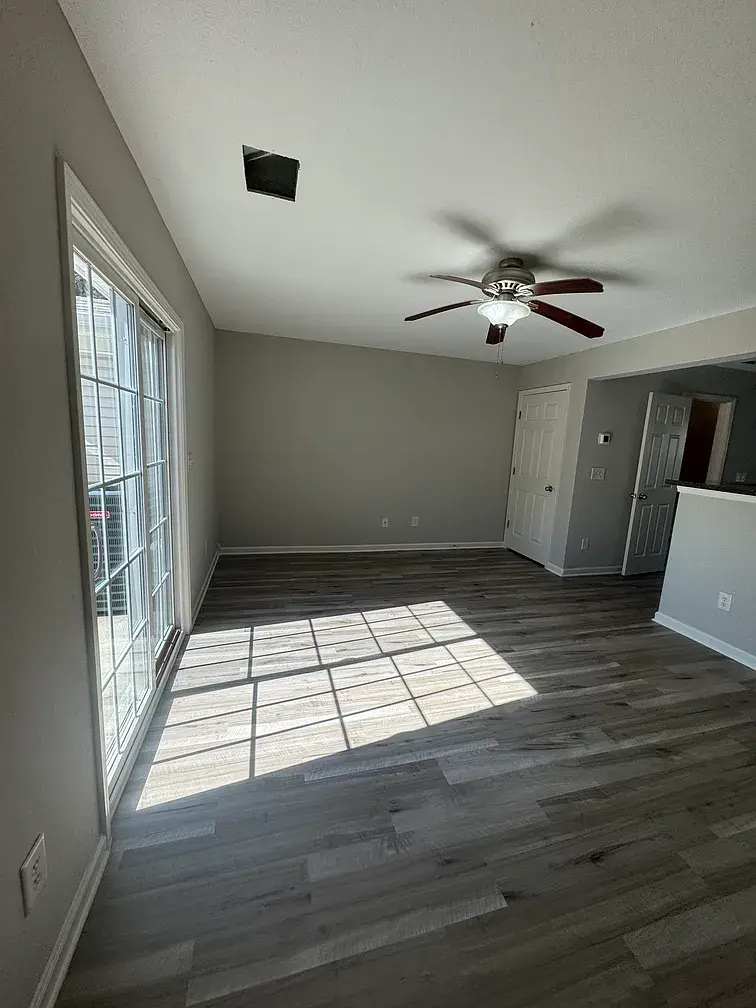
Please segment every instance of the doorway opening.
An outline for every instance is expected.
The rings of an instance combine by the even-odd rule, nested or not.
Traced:
[[[686,441],[679,476],[681,481],[717,484],[721,482],[729,444],[735,408],[737,400],[733,398],[699,394],[693,396]]]

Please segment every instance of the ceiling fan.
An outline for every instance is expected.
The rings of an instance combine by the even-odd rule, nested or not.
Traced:
[[[603,327],[552,304],[539,300],[540,295],[601,292],[605,289],[600,282],[589,278],[579,278],[549,281],[537,283],[534,275],[519,257],[509,257],[500,260],[497,266],[485,273],[480,281],[444,274],[431,274],[432,278],[464,284],[478,288],[486,297],[454,303],[407,317],[404,321],[413,321],[443,312],[477,304],[477,312],[489,320],[489,328],[485,343],[495,345],[503,342],[509,325],[533,312],[560,324],[590,339],[600,338],[604,332]]]

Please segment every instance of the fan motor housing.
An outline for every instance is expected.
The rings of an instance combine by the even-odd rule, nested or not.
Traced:
[[[490,286],[508,282],[513,285],[520,285],[531,286],[536,282],[534,274],[524,267],[523,260],[519,258],[514,257],[501,260],[497,267],[487,272],[483,277],[481,282],[486,286]]]

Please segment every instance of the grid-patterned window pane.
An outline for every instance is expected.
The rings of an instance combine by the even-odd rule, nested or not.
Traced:
[[[142,481],[141,476],[135,476],[124,481],[124,503],[126,518],[127,540],[127,548],[128,556],[132,557],[144,547],[145,541],[143,514]]]
[[[153,578],[153,584],[156,586],[161,581],[167,570],[167,561],[165,535],[166,529],[163,523],[150,533],[150,559]]]
[[[129,590],[129,608],[132,638],[141,629],[146,617],[146,585],[145,556],[142,552],[132,560],[128,568]]]
[[[149,691],[151,683],[152,655],[151,657],[148,642],[147,629],[145,628],[134,641],[132,653],[135,695],[137,706],[141,705]]]
[[[167,448],[167,442],[165,428],[163,420],[163,405],[159,400],[145,399],[146,451],[148,464],[165,461]]]
[[[118,752],[118,737],[115,692],[116,690],[115,677],[112,677],[104,688],[102,696],[102,709],[104,729],[106,756],[108,763],[112,762]]]
[[[136,390],[138,386],[137,355],[137,348],[134,330],[134,315],[133,306],[121,296],[119,292],[114,291],[114,300],[118,382],[121,388]]]
[[[126,738],[135,721],[136,714],[135,709],[134,682],[131,650],[129,650],[123,658],[116,671],[116,700],[119,734],[121,738]]]
[[[74,259],[74,275],[75,297],[78,342],[79,352],[79,367],[81,375],[96,377],[91,306],[90,272],[88,263],[75,254]]]
[[[157,652],[167,638],[173,623],[172,614],[171,581],[170,575],[166,575],[155,591],[152,597],[152,622],[155,629],[153,640],[154,650]]]
[[[106,582],[108,573],[107,562],[105,526],[105,511],[104,498],[102,489],[89,490],[88,497],[91,540],[92,573],[94,584],[96,589]]]
[[[85,450],[88,485],[93,486],[101,483],[103,478],[100,439],[97,386],[95,382],[87,379],[82,379],[81,390]]]
[[[112,301],[113,297],[113,288],[97,271],[90,269],[97,369],[97,376],[100,381],[117,382],[115,324]]]
[[[164,498],[163,477],[163,464],[157,463],[148,467],[147,472],[147,505],[148,529],[153,530],[167,514],[166,502]]]
[[[131,626],[129,610],[129,576],[128,569],[124,569],[111,580],[111,613],[114,655],[114,660],[117,664],[131,643]]]
[[[112,675],[114,666],[112,643],[112,635],[110,590],[109,586],[105,586],[96,595],[97,617],[97,632],[101,680],[105,684]]]
[[[106,544],[109,576],[113,577],[117,571],[123,564],[127,557],[126,532],[124,506],[124,482],[108,485],[104,492],[105,508],[105,524]]]
[[[143,323],[140,327],[140,342],[142,361],[142,386],[144,395],[153,398],[159,398],[159,393],[157,353],[157,334],[148,326]]]
[[[136,393],[125,391],[120,391],[121,422],[123,469],[125,474],[137,473],[141,467],[141,450],[139,412],[139,401]]]
[[[122,419],[125,423],[129,418],[120,418],[119,389],[99,383],[99,392],[100,424],[103,461],[103,469],[105,482],[123,476],[122,439]]]

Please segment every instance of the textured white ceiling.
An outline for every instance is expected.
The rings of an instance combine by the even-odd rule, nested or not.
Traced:
[[[430,271],[470,273],[486,256],[442,221],[454,213],[485,222],[515,250],[556,242],[568,276],[574,264],[632,274],[635,284],[608,283],[605,294],[565,296],[552,301],[605,325],[609,342],[756,304],[756,4],[751,0],[568,0],[535,0],[529,4],[483,0],[64,0],[63,8],[217,327],[480,359],[496,356],[484,343],[486,324],[471,307],[407,325],[407,314],[474,296],[466,287],[412,278]],[[298,199],[294,204],[246,193],[241,156],[243,143],[301,159]],[[523,364],[596,345],[546,320],[531,317],[510,328],[503,359]]]

